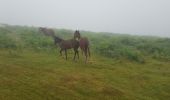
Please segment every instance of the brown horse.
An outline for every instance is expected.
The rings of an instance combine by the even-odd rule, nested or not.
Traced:
[[[85,62],[87,62],[87,57],[89,56],[90,57],[89,43],[89,42],[88,38],[84,37],[81,37],[80,33],[77,29],[74,34],[74,39],[77,40],[78,38],[79,42],[79,45],[82,51],[83,53],[84,51],[85,58]]]
[[[39,31],[41,32],[46,36],[50,36],[54,37],[55,35],[55,31],[54,33],[53,29],[43,28],[45,27],[39,27]]]
[[[73,39],[68,40],[64,40],[56,36],[55,35],[54,40],[56,45],[57,43],[60,48],[60,55],[62,55],[62,51],[64,50],[65,52],[65,56],[67,61],[67,49],[72,49],[73,47],[74,51],[74,59],[73,57],[74,61],[77,54],[78,58],[79,58],[79,54],[78,50],[79,46],[79,42],[77,40]]]

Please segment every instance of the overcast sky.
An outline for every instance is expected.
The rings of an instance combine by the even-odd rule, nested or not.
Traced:
[[[144,35],[148,35],[165,36],[163,37],[170,36],[170,0],[0,0],[0,23],[12,24],[17,25],[42,26],[71,29],[75,30],[75,29],[95,31],[104,32],[124,33]]]

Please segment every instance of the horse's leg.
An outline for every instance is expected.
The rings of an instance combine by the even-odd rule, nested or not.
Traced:
[[[84,49],[85,57],[85,63],[87,63],[87,48]]]
[[[89,46],[87,47],[89,58],[91,56]]]
[[[77,47],[76,52],[78,60],[79,58],[79,52]]]
[[[82,47],[81,51],[83,56],[84,49]]]
[[[60,56],[62,56],[62,52],[63,50],[61,48],[60,52]]]
[[[76,53],[75,47],[74,49],[74,56],[73,60],[75,61]]]
[[[85,64],[87,61],[87,48],[86,47],[82,47],[81,49],[82,53],[82,56],[84,52],[85,60]]]
[[[77,48],[77,54],[79,60],[79,52]]]
[[[65,48],[65,53],[66,59],[67,61],[67,50]]]

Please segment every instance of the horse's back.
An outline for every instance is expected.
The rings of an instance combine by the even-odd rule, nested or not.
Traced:
[[[63,48],[69,49],[74,48],[78,48],[79,46],[79,42],[73,39],[69,39],[71,40],[65,40],[61,42],[62,49]]]
[[[82,38],[80,38],[80,46],[81,48],[88,47],[89,46],[89,42],[88,38],[84,37]]]

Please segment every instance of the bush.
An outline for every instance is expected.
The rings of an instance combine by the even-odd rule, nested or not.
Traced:
[[[81,31],[81,35],[84,37],[85,36],[89,38],[91,51],[107,57],[119,59],[124,58],[128,59],[132,61],[140,62],[144,62],[144,57],[150,56],[157,59],[161,58],[170,58],[170,39],[168,38],[145,37],[135,36],[126,35],[99,33],[94,33],[85,31]],[[0,48],[17,48],[21,49],[26,48],[32,48],[36,50],[51,50],[55,48],[55,46],[52,38],[50,37],[45,36],[39,32],[37,28],[33,27],[10,26],[9,26],[5,26],[7,27],[0,27]],[[73,35],[74,31],[62,29],[55,29],[56,35],[64,39],[68,39],[73,38]]]

